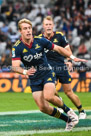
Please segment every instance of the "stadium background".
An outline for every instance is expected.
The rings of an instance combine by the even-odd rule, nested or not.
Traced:
[[[22,76],[14,74],[11,73],[11,49],[14,44],[16,41],[20,36],[19,31],[18,33],[17,22],[22,18],[27,18],[31,20],[33,25],[33,34],[36,35],[41,34],[39,33],[43,32],[42,25],[43,16],[50,15],[53,17],[55,25],[54,30],[55,31],[62,31],[66,36],[69,42],[72,51],[74,55],[78,57],[87,59],[88,61],[84,67],[81,63],[74,63],[74,69],[73,74],[71,71],[72,78],[74,79],[72,82],[72,86],[73,90],[78,92],[82,92],[86,91],[87,92],[91,90],[91,0],[45,0],[12,0],[0,0],[0,13],[1,11],[0,18],[0,92],[5,92],[9,91],[19,92],[26,91],[31,92],[31,90],[27,90],[29,87],[26,88],[27,84],[29,86],[29,82],[24,79],[23,78]],[[79,77],[79,73],[83,72],[86,73],[86,79],[84,78],[82,83],[80,86]],[[57,89],[58,91],[62,91],[61,85],[59,84],[58,83]],[[83,69],[79,70],[75,69],[78,67],[83,67]],[[15,87],[15,83],[17,84],[16,87]],[[15,89],[12,88],[18,88],[14,91]],[[24,83],[25,80],[25,84]]]
[[[58,136],[90,136],[91,134],[91,76],[91,0],[0,0],[0,136],[12,136],[16,135],[18,136],[22,135],[27,136]],[[74,63],[74,70],[75,71],[71,72],[72,78],[72,87],[75,92],[79,97],[87,114],[87,119],[79,121],[77,125],[73,130],[73,132],[65,133],[64,131],[65,123],[56,119],[52,119],[52,118],[44,114],[39,112],[37,107],[32,97],[31,90],[29,87],[29,80],[25,79],[23,75],[16,74],[11,71],[11,49],[16,41],[20,36],[19,31],[18,33],[17,23],[20,19],[25,17],[31,20],[33,24],[33,34],[38,34],[43,31],[42,28],[42,19],[47,15],[52,15],[55,24],[54,31],[62,31],[66,36],[69,42],[71,48],[74,55],[78,56],[78,57],[87,59],[88,61],[85,65],[81,63]],[[72,103],[62,91],[61,83],[56,86],[56,87],[59,92],[59,94],[67,105],[75,110],[76,110],[75,106]],[[79,73],[83,73],[86,74],[86,77],[79,77]],[[11,93],[13,92],[21,92],[19,93]],[[24,91],[26,93],[20,93]],[[75,111],[77,114],[79,112]],[[82,80],[82,82],[79,81]]]

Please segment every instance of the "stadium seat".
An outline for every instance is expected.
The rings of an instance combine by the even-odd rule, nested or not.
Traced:
[[[3,27],[4,23],[0,21],[0,28]]]

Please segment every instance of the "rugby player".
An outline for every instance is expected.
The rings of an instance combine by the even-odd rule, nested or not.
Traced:
[[[18,40],[15,44],[12,49],[12,68],[14,72],[17,72],[21,74],[28,75],[30,80],[30,85],[32,90],[32,94],[35,101],[37,105],[42,112],[54,117],[64,120],[66,122],[66,129],[64,130],[70,131],[78,122],[78,117],[74,112],[74,111],[65,105],[59,97],[55,96],[55,77],[54,73],[50,68],[48,64],[46,56],[44,50],[44,48],[46,48],[50,50],[54,50],[65,56],[70,58],[77,62],[80,61],[87,61],[82,59],[77,58],[63,48],[58,46],[54,44],[50,41],[45,38],[37,37],[33,37],[32,32],[32,24],[30,20],[26,19],[21,19],[18,23],[18,25],[21,36],[20,40]],[[56,106],[62,107],[67,114],[67,115],[60,113],[60,111],[53,107],[49,105],[49,102],[55,105]],[[24,68],[23,68],[20,66],[21,62],[24,64]]]
[[[53,50],[47,50],[49,49],[45,50],[48,61],[48,62],[52,67],[52,68],[56,74],[56,79],[59,80],[59,81],[62,85],[64,92],[76,107],[78,109],[79,113],[79,119],[84,119],[86,118],[86,114],[83,108],[79,98],[73,91],[71,87],[71,77],[69,71],[67,69],[66,65],[64,61],[65,57],[62,55],[61,55],[57,52]],[[60,47],[63,47],[64,48],[71,53],[72,53],[68,42],[66,39],[66,38],[62,32],[57,32],[59,31],[54,32],[53,30],[54,26],[54,24],[53,20],[51,16],[46,16],[43,21],[43,25],[44,33],[39,35],[39,36],[47,38],[49,40],[55,44],[56,44]],[[68,59],[67,66],[68,64],[71,70],[72,64],[72,59],[71,61],[68,57]]]

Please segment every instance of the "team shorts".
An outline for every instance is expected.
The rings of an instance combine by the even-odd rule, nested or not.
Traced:
[[[32,93],[38,91],[43,91],[44,85],[47,83],[54,83],[54,85],[56,80],[55,73],[51,71],[49,72],[47,72],[49,73],[40,79],[36,80],[31,80],[30,83],[31,81],[30,85],[32,92]]]
[[[58,73],[56,73],[56,80],[60,79],[59,80],[59,82],[63,84],[67,84],[71,83],[71,76],[69,72],[67,71],[69,70],[62,70],[62,72]]]
[[[55,61],[56,62],[49,61],[49,63],[53,71],[55,72],[56,76],[56,82],[59,78],[59,82],[63,84],[67,84],[71,83],[71,77],[70,72],[69,72],[67,67],[66,64],[60,65],[60,63],[58,63]]]

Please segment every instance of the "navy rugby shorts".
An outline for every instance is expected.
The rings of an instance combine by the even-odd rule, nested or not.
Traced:
[[[56,80],[55,73],[51,71],[46,74],[48,75],[43,75],[45,76],[40,79],[36,80],[31,80],[30,83],[31,81],[30,85],[32,92],[32,93],[38,91],[43,91],[43,88],[46,83],[54,83],[54,85]]]
[[[70,72],[67,71],[69,70],[63,70],[59,73],[56,73],[56,80],[60,79],[59,80],[59,82],[63,84],[67,84],[71,83],[71,77]]]

